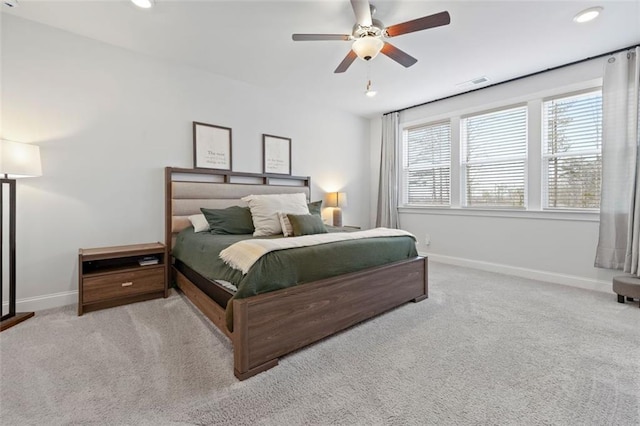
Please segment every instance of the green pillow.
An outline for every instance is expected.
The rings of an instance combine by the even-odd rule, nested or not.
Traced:
[[[286,214],[292,226],[294,236],[298,236],[315,234],[326,233],[328,232],[324,225],[320,216],[314,214],[304,215],[300,215]]]
[[[210,233],[219,235],[230,234],[252,234],[255,230],[249,208],[237,206],[233,206],[225,209],[213,209],[201,208],[202,212],[209,223]]]
[[[321,201],[317,201],[309,203],[308,204],[309,213],[313,215],[321,216],[322,199]]]

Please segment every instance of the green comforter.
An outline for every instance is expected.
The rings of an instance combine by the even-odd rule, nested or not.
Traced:
[[[382,237],[343,241],[311,246],[269,252],[259,259],[245,275],[225,264],[218,255],[221,250],[238,241],[254,238],[250,235],[213,235],[207,232],[194,233],[193,228],[189,227],[179,233],[172,254],[176,258],[205,277],[212,280],[224,280],[232,283],[239,289],[233,298],[239,299],[343,274],[382,265],[417,256],[415,240],[409,236]],[[226,308],[227,327],[232,331],[233,323],[232,302]],[[281,235],[267,238],[282,238]]]

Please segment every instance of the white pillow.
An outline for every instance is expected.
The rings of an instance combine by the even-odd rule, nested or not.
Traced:
[[[284,237],[293,236],[293,231],[292,226],[287,216],[287,213],[278,212],[277,214],[279,219]]]
[[[248,205],[252,215],[252,219],[255,229],[253,236],[263,236],[274,235],[282,233],[283,229],[279,219],[278,212],[285,212],[289,214],[309,214],[306,197],[305,193],[297,193],[293,194],[280,194],[250,195],[242,198]]]
[[[192,225],[194,229],[194,232],[200,232],[209,231],[210,229],[209,224],[204,215],[205,214],[196,214],[188,217],[188,218]]]

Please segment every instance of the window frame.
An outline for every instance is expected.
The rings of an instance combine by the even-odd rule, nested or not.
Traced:
[[[549,171],[549,159],[553,158],[580,157],[591,155],[602,155],[602,123],[601,126],[601,142],[599,150],[586,150],[574,151],[570,153],[562,153],[550,154],[546,152],[546,134],[547,124],[545,120],[545,103],[549,101],[566,98],[595,93],[599,93],[602,99],[602,85],[596,87],[592,87],[572,92],[565,92],[550,96],[545,97],[541,99],[541,135],[540,139],[541,153],[541,211],[568,212],[599,212],[599,207],[590,208],[566,207],[553,207],[549,206],[549,199],[548,195],[549,189],[548,175]]]
[[[402,202],[401,205],[406,206],[432,208],[446,208],[451,207],[452,197],[452,145],[453,136],[452,135],[452,120],[448,118],[402,127],[402,153],[401,157],[402,161],[400,165],[401,175],[401,187],[400,189]],[[448,204],[411,204],[408,202],[409,190],[408,174],[409,168],[404,165],[408,163],[408,135],[411,130],[422,128],[438,126],[444,124],[448,124],[449,128],[449,161],[448,165],[449,173],[449,186],[448,190],[449,196],[449,200]],[[434,170],[443,168],[446,163],[437,163],[439,164],[423,169],[426,170]]]
[[[436,104],[427,105],[419,109],[409,110],[400,116],[400,131],[413,127],[450,120],[451,124],[451,181],[450,206],[410,205],[404,202],[404,183],[399,189],[400,193],[398,209],[400,213],[412,215],[431,214],[523,218],[534,218],[542,220],[580,220],[597,222],[599,218],[599,209],[543,209],[542,172],[542,123],[542,107],[543,101],[550,98],[561,97],[575,93],[602,90],[602,77],[595,77],[585,80],[552,87],[534,89],[512,97],[498,95],[499,91],[490,88],[485,102],[478,102],[479,92],[462,95],[459,100],[441,103],[445,107],[436,107]],[[462,157],[461,144],[461,123],[462,117],[503,109],[519,105],[527,105],[527,162],[525,166],[525,208],[493,208],[470,206],[465,208],[461,202],[464,197],[461,168]],[[403,152],[400,152],[398,165],[401,171],[401,163]],[[405,148],[400,144],[399,151]]]
[[[523,210],[527,210],[528,202],[528,174],[529,134],[529,112],[527,103],[516,103],[463,115],[460,118],[460,136],[458,141],[460,148],[460,174],[461,192],[460,207],[467,209],[482,209]],[[494,159],[488,160],[478,160],[466,163],[465,158],[468,147],[466,138],[465,125],[467,119],[471,118],[505,111],[514,110],[520,108],[524,108],[525,122],[525,151],[523,155],[518,155],[500,156],[498,161]],[[468,205],[467,183],[467,168],[470,164],[475,165],[495,164],[514,160],[523,161],[523,206],[493,205]]]

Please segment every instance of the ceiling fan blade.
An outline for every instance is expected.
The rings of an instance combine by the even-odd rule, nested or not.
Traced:
[[[392,37],[417,31],[423,30],[440,26],[447,25],[450,23],[450,17],[449,12],[445,11],[439,13],[427,16],[388,27],[385,30],[388,37]]]
[[[355,14],[357,23],[362,26],[372,26],[371,8],[368,0],[351,0],[351,4]]]
[[[343,60],[338,66],[335,70],[334,73],[341,73],[345,72],[354,61],[357,57],[356,53],[351,50],[350,50],[346,57]]]
[[[417,59],[397,48],[389,43],[385,42],[381,52],[393,60],[397,62],[407,68],[413,65],[417,62]]]
[[[317,41],[332,40],[336,40],[347,41],[351,39],[351,35],[337,34],[292,34],[292,39],[295,41]]]

